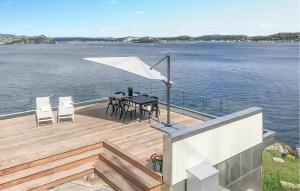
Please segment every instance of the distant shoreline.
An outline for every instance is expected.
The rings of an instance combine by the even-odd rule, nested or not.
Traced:
[[[171,41],[167,42],[151,43],[140,43],[126,42],[114,41],[116,42],[108,41],[58,41],[60,42],[55,41],[54,43],[17,43],[1,44],[0,42],[0,46],[4,46],[21,45],[50,45],[69,44],[77,44],[100,43],[107,44],[111,43],[120,44],[153,44],[151,45],[158,44],[180,44],[187,43],[185,44],[202,43],[223,43],[234,44],[232,43],[241,44],[248,44],[267,43],[285,43],[296,44],[300,44],[300,42],[298,41],[245,41],[237,41],[239,42],[231,41]]]
[[[168,37],[134,37],[132,36],[119,38],[107,37],[57,37],[51,38],[44,35],[36,36],[20,36],[8,34],[0,34],[0,45],[7,44],[52,44],[68,42],[114,42],[137,43],[148,43],[152,44],[159,43],[168,43],[175,42],[173,43],[190,42],[192,43],[197,42],[227,42],[231,43],[238,42],[243,42],[247,43],[256,42],[283,42],[300,42],[300,32],[296,33],[279,33],[271,35],[263,36],[257,36],[235,35],[206,35],[195,37],[186,36]]]
[[[257,36],[235,35],[206,35],[195,37],[186,36],[168,37],[134,37],[132,36],[120,38],[114,38],[110,37],[104,38],[98,38],[78,37],[54,37],[55,42],[70,42],[74,41],[85,42],[92,42],[96,41],[107,42],[121,42],[144,43],[155,43],[178,42],[300,42],[300,33],[278,33],[273,35],[263,36]]]

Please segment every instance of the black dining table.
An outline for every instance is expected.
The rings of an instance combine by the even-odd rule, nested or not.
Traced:
[[[140,95],[141,96],[136,96],[124,97],[121,99],[138,105],[139,105],[139,117],[140,121],[141,121],[143,117],[142,114],[143,113],[142,110],[142,106],[145,105],[149,104],[154,103],[158,104],[158,99],[151,98],[146,96]],[[158,117],[158,110],[156,107],[156,117]]]

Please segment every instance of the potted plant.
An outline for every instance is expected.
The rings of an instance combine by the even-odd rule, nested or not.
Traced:
[[[162,172],[163,162],[163,156],[164,155],[155,153],[151,155],[150,158],[152,162],[153,168],[154,171],[157,172]]]
[[[133,88],[132,87],[128,87],[128,96],[133,96]]]

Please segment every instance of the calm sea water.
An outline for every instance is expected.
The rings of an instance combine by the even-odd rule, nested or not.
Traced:
[[[96,96],[102,93],[108,93],[121,87],[125,87],[129,84],[135,88],[156,94],[163,93],[164,89],[156,83],[152,83],[121,71],[88,62],[80,59],[84,57],[117,56],[138,56],[149,64],[153,64],[166,54],[170,54],[172,63],[172,79],[174,83],[172,101],[176,104],[198,109],[202,106],[211,106],[217,109],[245,108],[251,106],[258,106],[264,108],[264,127],[277,132],[277,139],[295,146],[299,144],[299,45],[295,43],[188,43],[153,44],[85,43],[72,43],[70,44],[42,45],[16,45],[0,46],[0,105],[3,112],[13,112],[35,107],[30,97],[45,95],[62,95],[71,94],[83,98],[88,94]],[[166,68],[162,65],[156,69],[164,72]],[[194,103],[199,101],[199,105]]]

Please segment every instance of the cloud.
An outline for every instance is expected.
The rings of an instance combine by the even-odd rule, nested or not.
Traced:
[[[144,11],[135,11],[134,14],[139,15],[144,14]]]
[[[270,23],[262,23],[258,25],[261,27],[274,27],[274,25]]]

